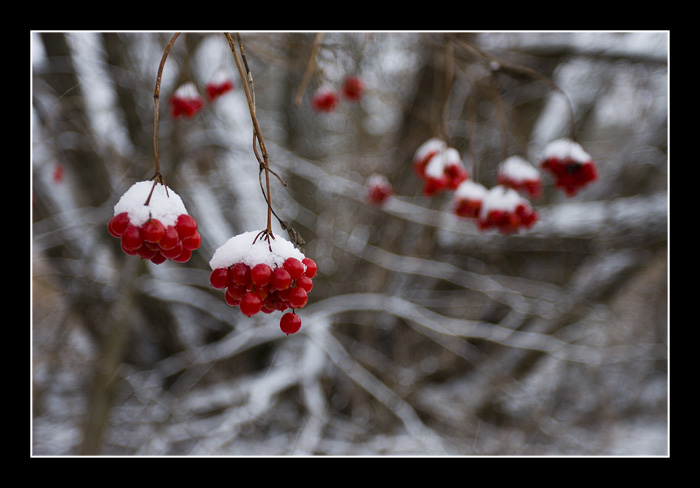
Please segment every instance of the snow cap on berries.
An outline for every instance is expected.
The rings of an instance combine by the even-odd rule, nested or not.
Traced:
[[[293,244],[278,235],[268,241],[257,231],[250,231],[232,237],[224,244],[216,250],[209,263],[212,270],[220,268],[227,268],[239,262],[246,264],[251,268],[257,264],[264,263],[274,269],[283,265],[285,260],[292,256],[301,262],[305,257]]]
[[[526,201],[515,190],[501,185],[496,185],[487,192],[482,202],[481,213],[480,218],[486,218],[491,210],[496,210],[507,212],[514,212],[517,206]]]
[[[465,180],[459,185],[455,191],[454,196],[455,199],[483,200],[486,195],[488,191],[485,186],[472,180]]]
[[[414,154],[414,161],[422,160],[432,153],[440,152],[447,148],[447,144],[442,140],[438,138],[434,137],[427,140],[422,144],[418,147]]]
[[[522,183],[528,181],[540,180],[540,173],[532,164],[520,156],[515,155],[507,158],[500,164],[498,170],[499,176],[516,183]]]
[[[126,212],[132,225],[140,226],[150,219],[157,219],[165,226],[175,225],[179,215],[188,213],[182,200],[173,190],[159,183],[154,186],[154,181],[142,181],[134,184],[125,192],[114,207],[114,215]],[[153,187],[153,191],[148,205],[145,204]]]
[[[581,145],[567,138],[563,138],[550,142],[544,149],[543,159],[555,158],[561,160],[570,158],[579,163],[584,163],[592,160],[592,157],[583,149]]]

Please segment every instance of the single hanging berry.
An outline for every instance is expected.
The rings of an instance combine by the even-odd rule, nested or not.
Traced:
[[[334,90],[325,86],[318,89],[312,96],[311,103],[313,109],[319,112],[331,112],[335,110],[338,104],[339,100],[338,94]]]
[[[363,96],[365,87],[363,81],[359,77],[355,76],[350,76],[345,79],[341,89],[341,92],[345,98],[351,101],[359,101]]]
[[[197,229],[197,223],[187,212],[182,200],[173,190],[153,181],[144,181],[136,183],[125,192],[114,207],[114,215],[108,223],[108,231],[114,237],[120,239],[121,247],[126,254],[138,256],[160,265],[168,259],[182,263],[186,262],[192,257],[192,252],[201,246],[201,237]],[[145,205],[146,200],[149,204]]]
[[[278,236],[268,241],[260,236],[260,232],[247,232],[233,237],[216,250],[209,263],[211,268],[210,283],[215,288],[225,290],[225,302],[231,306],[238,308],[243,315],[251,317],[261,312],[266,314],[293,309],[303,308],[308,302],[308,294],[313,287],[312,278],[317,274],[317,266],[315,262],[296,249],[292,243]],[[288,313],[282,318],[281,327],[287,335],[299,331],[301,320],[296,313]]]
[[[598,178],[596,165],[592,158],[578,143],[566,138],[562,138],[549,143],[545,148],[541,163],[541,167],[555,178],[555,186],[565,191],[566,195],[570,197],[576,195],[581,189]]]

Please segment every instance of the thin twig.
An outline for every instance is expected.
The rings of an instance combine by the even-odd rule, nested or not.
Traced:
[[[166,47],[161,60],[157,74],[156,82],[154,92],[154,133],[153,142],[154,146],[155,174],[151,179],[155,180],[153,187],[145,203],[145,206],[149,204],[153,191],[157,182],[161,182],[166,188],[166,195],[168,195],[167,187],[165,184],[165,180],[160,171],[160,166],[158,146],[159,106],[160,87],[164,66],[168,55],[175,41],[179,37],[180,33],[175,33]]]
[[[318,52],[320,48],[321,42],[324,36],[324,33],[317,33],[314,39],[311,52],[304,75],[303,79],[299,87],[294,100],[294,103],[296,107],[300,106],[304,93],[307,87],[315,68]]]

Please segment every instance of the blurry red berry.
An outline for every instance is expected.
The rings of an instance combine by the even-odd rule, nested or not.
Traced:
[[[349,100],[353,101],[357,101],[361,99],[364,92],[364,84],[360,78],[355,76],[351,76],[346,79],[341,90],[344,96]]]

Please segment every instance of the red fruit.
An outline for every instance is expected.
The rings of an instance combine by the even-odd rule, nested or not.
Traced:
[[[274,269],[272,273],[272,278],[270,283],[272,288],[276,290],[282,290],[287,289],[291,285],[292,279],[288,271],[283,267],[279,267]]]
[[[178,241],[174,247],[167,249],[161,249],[161,254],[169,259],[174,259],[178,257],[183,251],[183,246],[181,241]]]
[[[188,262],[192,255],[192,251],[187,249],[183,248],[181,252],[177,257],[171,259],[174,261],[179,263],[183,263]]]
[[[217,98],[229,91],[233,90],[234,86],[233,81],[228,79],[218,82],[211,82],[206,85],[206,92],[208,97],[210,101],[214,101]]]
[[[165,228],[159,220],[155,219],[149,219],[142,227],[142,233],[144,241],[153,243],[158,242],[162,239],[165,234]]]
[[[304,275],[308,276],[309,278],[313,278],[317,273],[317,266],[315,262],[311,259],[306,257],[302,259],[302,263],[307,266],[306,267],[306,272],[305,270]]]
[[[210,276],[210,283],[214,288],[221,289],[228,287],[228,272],[229,272],[227,268],[218,268],[213,270]]]
[[[123,249],[131,251],[135,251],[139,249],[143,243],[143,238],[141,234],[141,230],[139,227],[129,224],[125,229],[121,236],[121,243]]]
[[[151,260],[156,254],[157,252],[158,251],[150,249],[145,243],[137,250],[137,254],[143,259]]]
[[[245,287],[233,284],[229,284],[228,289],[227,287],[226,295],[233,299],[240,301],[247,292]]]
[[[318,90],[311,100],[312,106],[315,110],[325,112],[329,112],[333,111],[336,107],[338,103],[338,95],[332,90]]]
[[[289,257],[283,264],[284,269],[288,272],[290,276],[293,280],[298,278],[304,274],[304,266],[301,261],[295,258]]]
[[[241,312],[248,317],[252,316],[256,314],[261,310],[262,304],[262,300],[255,293],[247,292],[242,298],[239,305]]]
[[[270,283],[272,276],[272,270],[269,265],[262,263],[254,265],[251,269],[250,274],[251,282],[257,287],[262,287],[266,286]]]
[[[307,293],[311,291],[313,287],[313,283],[312,279],[307,276],[302,276],[296,280],[296,286],[305,290]]]
[[[238,296],[234,294],[229,293],[229,289],[225,294],[225,302],[229,305],[233,307],[239,306],[241,302],[241,297]]]
[[[182,214],[178,216],[175,226],[178,234],[181,239],[193,236],[197,229],[197,224],[194,218],[187,214]]]
[[[182,241],[183,243],[183,247],[188,250],[193,251],[197,249],[201,246],[201,238],[200,233],[196,231],[192,236],[184,238]]]
[[[150,259],[152,263],[157,264],[161,264],[167,260],[160,252],[156,252],[156,254]]]
[[[162,250],[166,250],[174,248],[178,244],[179,240],[179,236],[177,231],[175,227],[171,225],[165,228],[164,235],[158,243]]]
[[[249,266],[244,263],[237,263],[229,269],[229,280],[237,285],[246,286],[250,284],[250,270]]]
[[[306,304],[308,300],[308,296],[306,290],[300,287],[296,287],[289,290],[289,304],[291,308],[303,308]]]
[[[361,79],[355,76],[351,76],[346,79],[342,87],[342,92],[345,97],[350,100],[355,101],[359,100],[362,96],[364,92],[364,85]]]
[[[296,333],[300,329],[301,325],[301,318],[297,314],[291,313],[286,313],[281,317],[280,324],[281,331],[288,335]]]
[[[121,236],[130,222],[128,214],[129,213],[123,212],[112,217],[109,222],[108,226],[108,230],[110,234],[114,237],[121,237]]]

